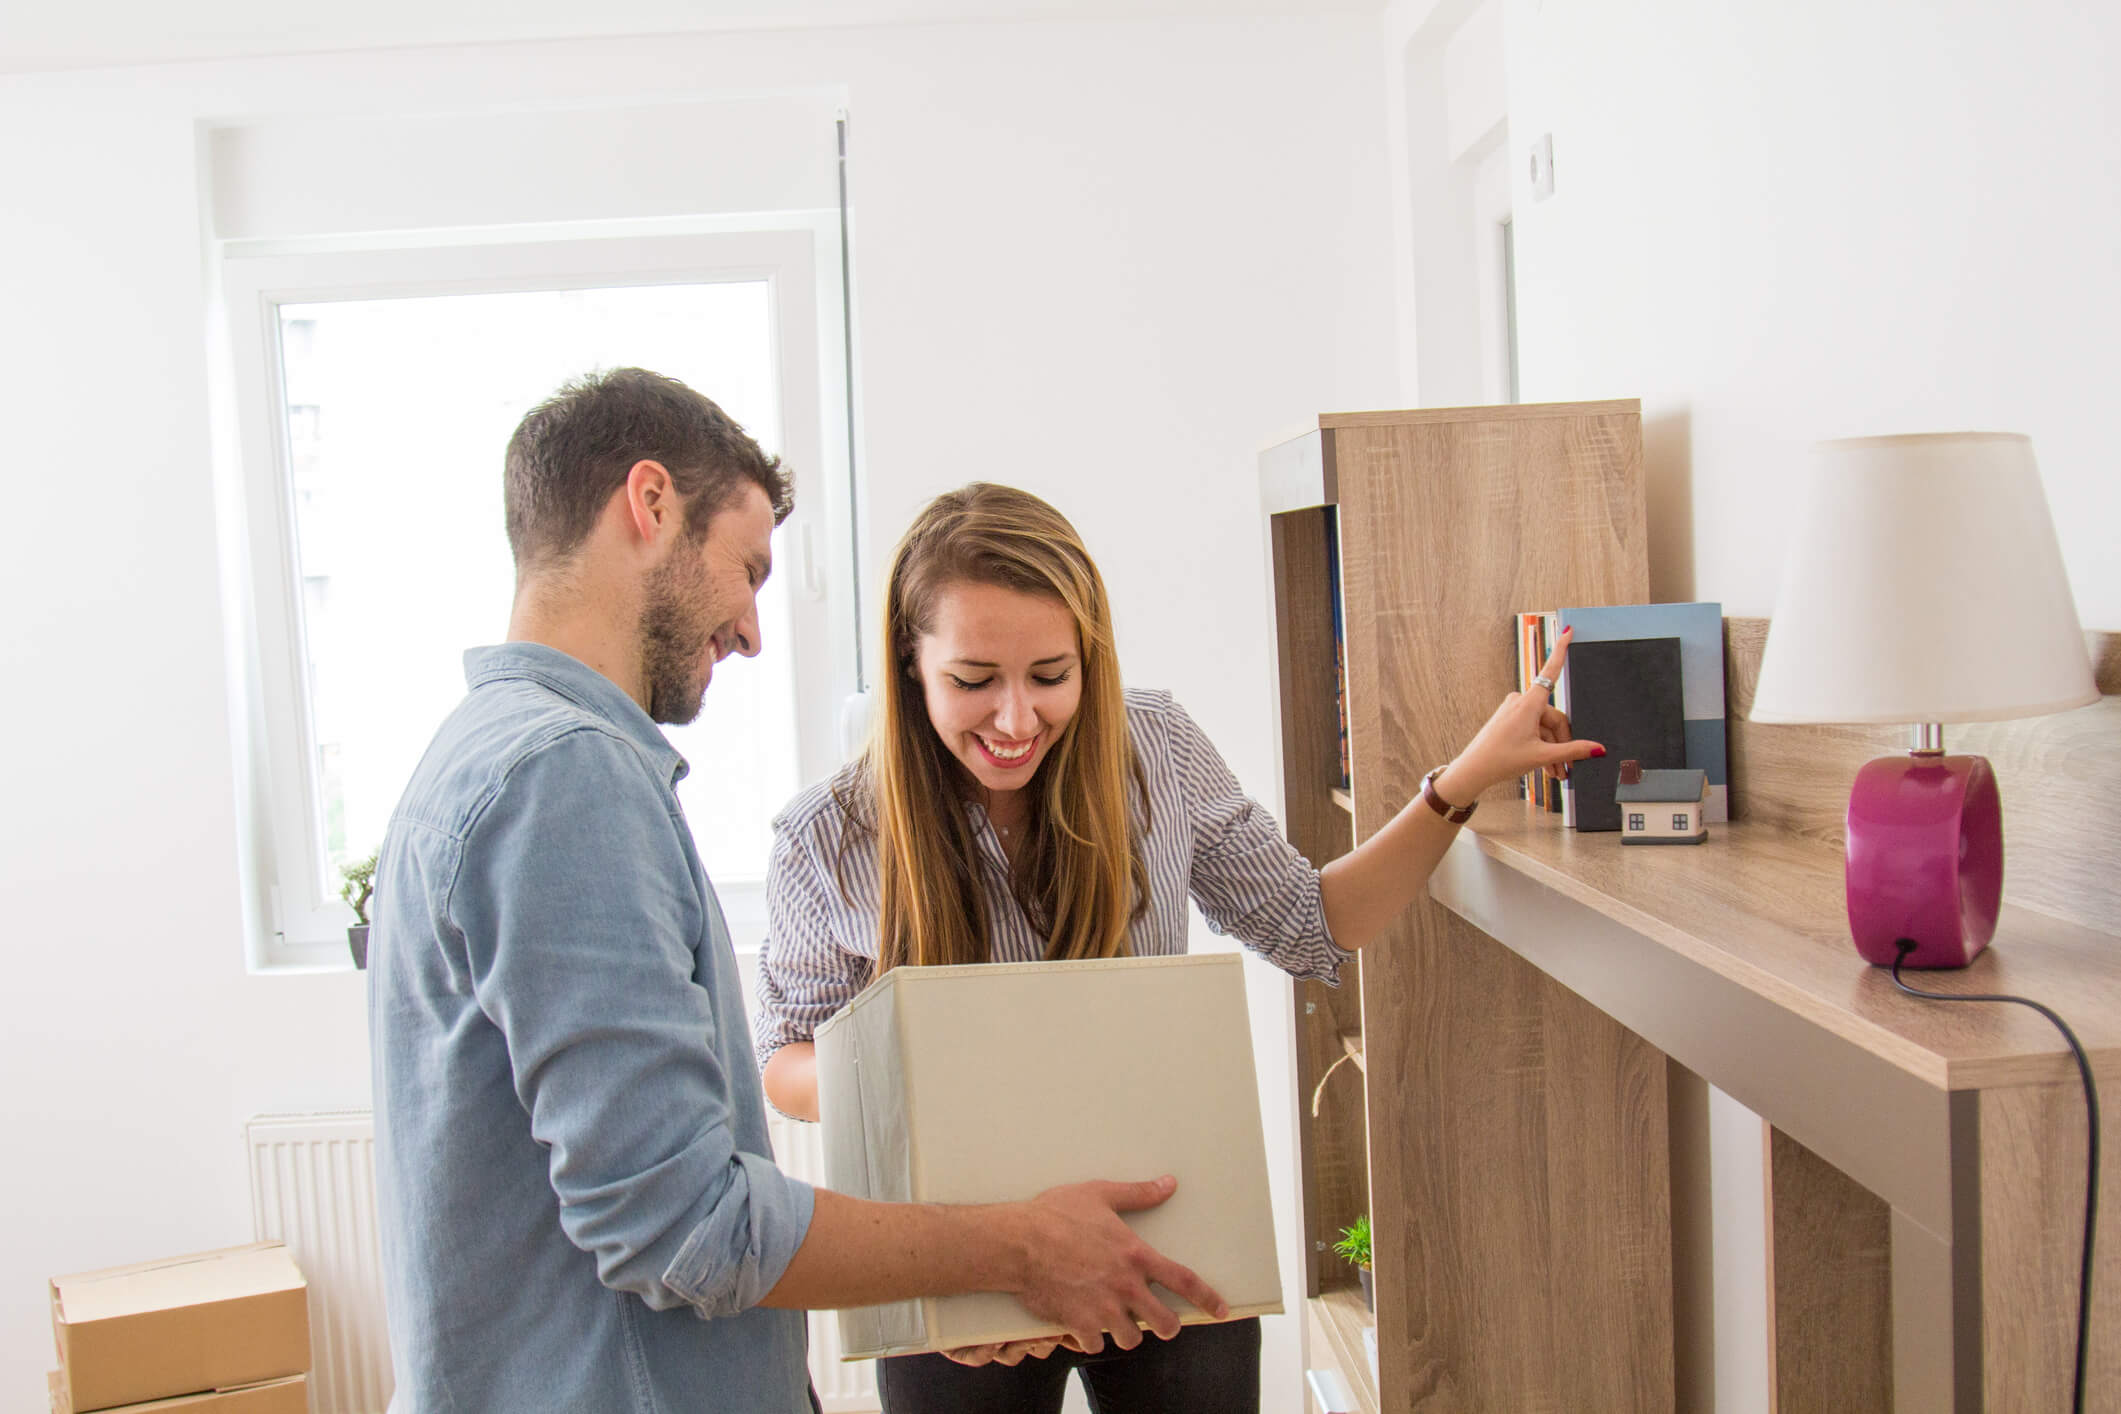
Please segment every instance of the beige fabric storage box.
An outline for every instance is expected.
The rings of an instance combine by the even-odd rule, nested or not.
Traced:
[[[1283,1311],[1242,963],[1235,953],[1197,956],[893,969],[818,1030],[815,1042],[828,1188],[875,1200],[972,1204],[1026,1199],[1056,1185],[1092,1179],[1147,1180],[1169,1172],[1180,1180],[1172,1200],[1125,1219],[1149,1244],[1197,1272],[1228,1301],[1232,1319]],[[1005,1293],[975,1293],[842,1311],[839,1316],[846,1359],[927,1352],[1059,1333]],[[1204,1312],[1158,1289],[1185,1322],[1209,1321]]]

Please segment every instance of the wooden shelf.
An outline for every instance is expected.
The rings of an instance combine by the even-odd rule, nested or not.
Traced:
[[[1349,815],[1352,821],[1354,807],[1351,793],[1348,789],[1336,786],[1331,789],[1330,797],[1334,805]]]
[[[1357,1069],[1366,1073],[1366,1066],[1363,1039],[1359,1033],[1354,1034],[1344,1033],[1340,1037],[1345,1054],[1352,1060]]]
[[[2063,1040],[2044,1019],[2022,1007],[1940,1007],[1900,994],[1886,971],[1864,963],[1847,937],[1843,851],[1834,843],[1747,820],[1711,826],[1708,842],[1691,850],[1625,850],[1614,836],[1565,830],[1553,816],[1499,812],[1474,824],[1458,844],[1653,940],[1722,987],[1757,997],[1929,1087],[1953,1091],[2072,1081],[2077,1073]],[[2121,1059],[2121,937],[2008,903],[2001,909],[1994,944],[1969,967],[1929,984],[1944,991],[2006,992],[2052,1000],[2069,1014],[2094,1062]],[[1460,913],[1479,911],[1441,869],[1431,892]],[[1571,970],[1534,959],[1557,976]]]
[[[2039,1016],[2017,1007],[1942,1006],[1898,992],[1888,970],[1864,963],[1847,936],[1843,853],[1838,841],[1753,819],[1713,826],[1703,846],[1679,850],[1629,850],[1613,834],[1577,834],[1546,818],[1497,813],[1454,841],[1429,885],[1435,899],[1670,1059],[1758,1114],[1768,1125],[1772,1359],[1789,1407],[1970,1409],[2054,1407],[2067,1406],[2083,1198],[2084,1120],[2078,1077],[2063,1041]],[[2006,903],[1991,947],[1963,970],[1921,974],[1917,985],[1942,993],[2012,993],[2053,1001],[2075,1024],[2102,1089],[2121,1088],[2121,935]],[[2114,1372],[2121,1259],[2102,1242],[2097,1258],[2092,1359]],[[1898,1299],[1906,1291],[1929,1293],[1972,1318],[1942,1323],[1928,1304]],[[2121,1222],[2121,1200],[2102,1192],[2099,1230]]]
[[[1312,1365],[1318,1367],[1329,1364],[1336,1368],[1355,1395],[1363,1414],[1378,1414],[1380,1407],[1377,1384],[1371,1372],[1363,1332],[1375,1327],[1375,1317],[1364,1304],[1359,1287],[1333,1288],[1305,1303],[1312,1326]]]

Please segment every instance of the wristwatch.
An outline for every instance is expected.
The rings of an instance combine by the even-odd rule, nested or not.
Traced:
[[[1462,824],[1469,819],[1477,808],[1478,801],[1461,807],[1450,805],[1437,793],[1434,783],[1451,763],[1447,763],[1434,768],[1423,777],[1420,786],[1420,796],[1440,817],[1453,824]]]

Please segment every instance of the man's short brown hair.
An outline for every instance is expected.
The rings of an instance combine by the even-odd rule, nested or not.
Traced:
[[[713,402],[676,379],[631,366],[589,375],[569,383],[524,417],[509,441],[505,464],[505,526],[518,571],[567,556],[586,540],[603,508],[640,460],[663,464],[687,504],[687,529],[696,536],[750,484],[765,492],[778,525],[793,507],[790,475]]]

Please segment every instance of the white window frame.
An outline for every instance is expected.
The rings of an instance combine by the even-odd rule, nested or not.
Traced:
[[[819,780],[837,765],[836,711],[852,688],[852,530],[847,499],[845,411],[836,393],[844,376],[838,328],[838,231],[823,218],[799,213],[774,230],[705,229],[589,238],[539,237],[348,249],[340,241],[301,246],[225,243],[219,273],[217,447],[236,748],[247,961],[252,971],[346,971],[352,966],[344,935],[355,916],[341,900],[322,891],[321,786],[310,702],[280,332],[282,305],[440,295],[765,280],[769,285],[782,414],[775,439],[797,482],[796,505],[781,532],[778,573],[791,576],[791,643],[767,648],[794,653],[799,781]],[[762,878],[715,880],[737,943],[755,945],[764,923]]]

